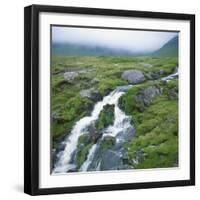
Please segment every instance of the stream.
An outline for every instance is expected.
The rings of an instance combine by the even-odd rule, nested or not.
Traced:
[[[65,147],[57,153],[57,160],[54,166],[53,171],[54,174],[59,173],[64,173],[73,171],[75,169],[74,171],[90,171],[107,170],[128,169],[127,165],[123,163],[125,159],[126,161],[127,153],[123,147],[125,142],[129,141],[133,138],[135,133],[135,129],[131,121],[131,117],[127,115],[119,108],[118,104],[119,98],[127,92],[134,85],[129,85],[125,86],[120,86],[106,96],[100,101],[96,103],[90,116],[83,117],[83,118],[76,122],[69,136],[65,138],[62,144]],[[103,129],[101,137],[97,141],[89,150],[88,154],[86,159],[81,166],[77,169],[77,164],[73,159],[77,149],[79,137],[84,134],[88,128],[98,120],[100,112],[103,110],[104,106],[109,104],[110,105],[114,105],[114,124]],[[108,136],[111,136],[115,138],[115,143],[107,152],[102,152],[100,146],[103,139]],[[161,78],[161,80],[167,82],[178,76],[178,71],[168,76]]]

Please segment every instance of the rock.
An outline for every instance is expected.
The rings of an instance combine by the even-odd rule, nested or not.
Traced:
[[[178,98],[178,90],[176,88],[172,88],[174,89],[169,90],[168,94],[168,98],[171,100],[177,100]]]
[[[152,64],[140,62],[141,63],[137,63],[143,66],[144,67],[150,68],[154,66]]]
[[[102,156],[102,158],[100,168],[102,170],[115,170],[120,169],[121,166],[123,166],[123,164],[122,160],[121,155],[116,152],[116,151],[109,150],[105,152]]]
[[[80,93],[81,97],[91,98],[92,97],[92,93],[93,89],[84,89],[86,90],[81,90]]]
[[[117,134],[116,138],[124,142],[126,141],[130,141],[133,137],[135,133],[135,129],[131,126],[127,128]]]
[[[71,165],[71,168],[66,172],[77,172],[78,170],[77,166],[75,165]]]
[[[102,137],[102,133],[101,131],[96,129],[95,124],[93,124],[89,126],[88,125],[87,129],[83,130],[87,132],[88,133],[83,135],[86,135],[81,138],[82,139],[85,141],[89,141],[89,143],[97,143],[100,138]]]
[[[80,75],[79,74],[78,72],[65,72],[64,75],[64,79],[69,82],[71,82]]]
[[[99,79],[95,77],[95,78],[91,80],[91,84],[95,84],[99,82],[100,80]]]
[[[141,71],[137,70],[128,70],[124,71],[121,77],[123,79],[127,81],[131,84],[137,84],[145,81],[145,79],[144,75]]]
[[[101,93],[100,95],[99,91],[98,91],[93,88],[89,88],[91,89],[85,89],[80,91],[80,93],[81,97],[88,98],[96,102],[101,100],[102,98]]]
[[[140,106],[140,111],[144,111],[144,109],[145,107],[150,105],[155,97],[161,94],[162,93],[162,89],[155,86],[151,86],[147,88],[142,91],[141,94],[135,97],[136,101]]]
[[[149,80],[155,80],[160,78],[164,76],[165,75],[165,71],[164,70],[160,70],[156,72],[151,72],[147,74],[146,73],[146,78]]]

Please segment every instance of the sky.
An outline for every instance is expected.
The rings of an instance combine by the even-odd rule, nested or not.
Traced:
[[[52,39],[53,43],[65,43],[96,46],[118,49],[127,50],[131,52],[151,52],[156,50],[160,48],[168,41],[179,34],[175,32],[169,32],[147,31],[130,30],[104,29],[84,28],[70,27],[52,26]]]

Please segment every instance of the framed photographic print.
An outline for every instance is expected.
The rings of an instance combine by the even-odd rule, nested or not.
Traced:
[[[25,8],[25,88],[24,175],[24,192],[33,195],[84,192],[147,188],[195,185],[195,16],[190,14],[183,14],[117,10],[71,7],[33,5]]]

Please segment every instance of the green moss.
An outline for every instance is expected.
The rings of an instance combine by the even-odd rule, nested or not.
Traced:
[[[79,169],[81,166],[87,158],[87,156],[89,152],[89,151],[93,144],[91,143],[87,145],[82,148],[77,154],[77,163]]]
[[[127,84],[127,82],[120,79],[112,78],[108,79],[102,79],[98,84],[97,88],[98,90],[101,94],[103,96],[107,94],[113,90],[118,86],[125,85]]]
[[[138,109],[140,105],[138,105],[134,97],[139,94],[147,85],[145,84],[141,85],[130,90],[120,99],[121,105],[127,113],[133,117],[136,130],[136,135],[130,144],[126,145],[126,147],[128,150],[130,160],[137,160],[138,162],[134,163],[134,168],[144,168],[167,167],[172,167],[178,164],[178,100],[170,100],[168,97],[168,92],[172,89],[177,88],[177,80],[172,80],[174,81],[170,81],[166,84],[159,83],[158,85],[164,89],[163,94],[155,98],[149,107],[146,107],[144,111],[142,112]],[[156,82],[150,84],[158,84]]]
[[[96,127],[99,131],[100,130],[109,126],[110,125],[112,125],[114,121],[114,105],[105,105],[102,111],[100,112],[98,122],[97,120]]]
[[[178,59],[170,57],[161,58],[159,57],[148,57],[102,56],[52,56],[51,74],[51,110],[52,116],[51,131],[53,143],[53,148],[56,148],[58,144],[66,135],[70,133],[76,122],[83,117],[89,115],[93,107],[96,102],[87,98],[82,98],[79,94],[81,90],[88,89],[92,87],[98,91],[102,97],[106,95],[113,90],[118,86],[125,85],[128,83],[120,78],[124,70],[134,69],[141,70],[145,75],[154,72],[158,72],[163,69],[166,75],[171,73],[177,65]],[[140,104],[135,103],[134,96],[141,91],[141,89],[156,83],[153,81],[147,81],[149,82],[136,86],[130,90],[126,96],[120,99],[122,106],[126,113],[131,115],[140,135],[144,131],[149,132],[153,130],[156,131],[156,124],[160,124],[162,120],[152,117],[153,115],[148,114],[152,119],[144,119],[144,114],[139,111]],[[106,116],[106,114],[101,114],[97,127],[101,129],[113,123],[113,112],[110,112],[110,115]],[[80,71],[82,70],[87,70],[87,73],[82,73],[71,84],[64,79],[64,72],[69,71]],[[177,83],[171,81],[165,86],[164,94],[167,101],[172,101],[174,92],[174,88]],[[148,63],[154,65],[151,68],[145,67],[139,64],[141,62]],[[98,82],[91,82],[94,78],[98,78]],[[152,141],[157,139],[156,136]],[[160,84],[158,80],[156,84]],[[83,159],[83,154],[80,159]]]
[[[108,137],[105,137],[101,143],[101,145],[100,145],[102,150],[104,151],[112,147],[115,143],[115,138],[107,136]]]

